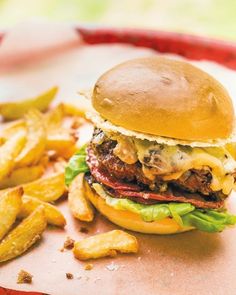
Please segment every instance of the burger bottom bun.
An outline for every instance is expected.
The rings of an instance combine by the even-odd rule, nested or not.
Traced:
[[[153,234],[171,234],[183,232],[195,229],[191,227],[180,227],[175,220],[170,218],[166,218],[160,221],[148,222],[143,221],[139,215],[129,211],[125,210],[118,210],[106,204],[105,200],[92,190],[85,179],[85,189],[86,195],[91,202],[98,211],[112,222],[121,227],[134,231],[142,233]]]

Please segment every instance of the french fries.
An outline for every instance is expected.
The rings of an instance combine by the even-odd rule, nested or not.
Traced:
[[[41,113],[37,110],[36,109],[32,109],[25,115],[27,134],[27,140],[25,145],[23,149],[20,154],[16,157],[15,162],[15,166],[19,168],[19,167],[23,167],[29,165],[37,164],[42,156],[45,150],[46,140],[46,131],[44,126],[43,117]]]
[[[57,207],[49,203],[59,199],[67,190],[65,184],[64,173],[68,158],[72,156],[77,149],[76,144],[78,137],[78,129],[86,122],[84,118],[72,117],[65,112],[66,107],[62,104],[49,110],[46,114],[42,114],[38,109],[46,109],[49,102],[55,94],[57,89],[53,88],[47,97],[43,96],[17,104],[13,103],[5,104],[0,104],[0,114],[2,113],[5,119],[19,118],[18,120],[1,124],[0,129],[0,251],[0,262],[6,261],[15,258],[23,253],[38,240],[48,224],[64,228],[66,224],[66,219]],[[83,175],[74,180],[70,187],[69,203],[74,215],[82,220],[89,221],[93,220],[93,209],[85,197],[83,187]],[[79,112],[78,108],[75,112]]]
[[[2,239],[9,230],[15,221],[17,216],[19,213],[21,209],[21,205],[22,203],[21,198],[23,194],[23,189],[21,187],[9,190],[8,190],[2,195],[0,197],[0,240]]]
[[[61,212],[54,206],[48,203],[32,197],[25,195],[22,198],[22,205],[21,210],[18,216],[18,217],[23,218],[29,216],[37,207],[42,206],[43,206],[45,213],[46,218],[48,223],[56,226],[63,227],[67,224],[65,218]]]
[[[14,158],[18,156],[18,155],[21,151],[25,143],[26,138],[24,132],[20,132],[16,134],[2,145],[1,147],[0,145],[0,181],[9,174],[12,170],[14,166]]]
[[[60,172],[58,173],[54,173],[47,176],[34,181],[23,185],[23,187],[25,194],[36,198],[46,202],[51,202],[55,201],[59,198],[64,194],[66,190],[64,178],[64,172]]]
[[[23,117],[25,113],[32,108],[36,108],[42,111],[46,110],[48,106],[54,98],[58,90],[58,88],[57,87],[53,87],[44,93],[36,97],[31,99],[27,99],[17,102],[10,102],[0,103],[0,113],[5,119],[10,120],[21,118]]]
[[[82,221],[86,221],[89,222],[93,220],[94,216],[93,208],[92,207],[90,203],[85,196],[84,185],[84,175],[85,174],[81,173],[73,180],[69,187],[68,200],[69,207],[74,217]]]
[[[19,186],[19,185],[34,181],[36,179],[37,179],[43,175],[44,171],[45,170],[43,165],[35,165],[37,166],[25,167],[19,168],[11,172],[11,174],[7,176],[0,181],[0,189],[5,189],[10,187]]]
[[[94,259],[109,256],[113,257],[117,255],[117,252],[124,253],[137,253],[138,249],[138,244],[137,239],[133,236],[123,231],[119,230],[114,230],[109,232],[92,236],[83,240],[76,242],[74,246],[73,252],[75,257],[80,260]]]
[[[15,258],[23,253],[33,245],[36,241],[40,239],[41,235],[45,229],[47,224],[46,216],[45,215],[43,206],[40,206],[30,215],[25,219],[15,228],[10,232],[0,244],[0,262],[2,262]]]

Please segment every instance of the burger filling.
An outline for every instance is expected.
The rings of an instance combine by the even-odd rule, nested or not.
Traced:
[[[96,180],[98,177],[98,171],[101,174],[111,176],[113,180],[118,180],[127,185],[137,185],[137,193],[130,189],[114,191],[114,194],[119,197],[123,197],[126,191],[126,197],[141,201],[139,199],[161,201],[166,197],[166,201],[181,201],[181,196],[185,197],[194,205],[204,208],[219,208],[223,206],[223,200],[230,193],[234,186],[236,171],[236,163],[228,151],[224,148],[194,148],[187,146],[170,146],[153,142],[126,137],[120,134],[107,134],[100,129],[96,129],[94,133],[93,138],[87,149],[88,153],[87,161],[92,175]],[[127,191],[131,191],[128,195]]]
[[[86,179],[91,188],[104,199],[108,205],[120,210],[128,210],[140,214],[143,220],[149,222],[162,219],[167,217],[174,218],[179,225],[192,226],[201,230],[212,232],[222,231],[225,227],[236,223],[236,217],[227,213],[224,208],[224,201],[234,187],[236,172],[236,162],[225,147],[214,147],[202,148],[179,145],[171,146],[124,136],[118,133],[108,133],[96,128],[89,144],[72,157],[66,170],[66,183],[69,184],[76,175],[82,172],[86,172]]]

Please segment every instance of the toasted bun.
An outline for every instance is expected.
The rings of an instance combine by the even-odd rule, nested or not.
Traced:
[[[123,127],[127,129],[149,134],[174,138],[188,140],[206,140],[222,138],[226,138],[230,136],[233,130],[234,114],[232,102],[227,92],[221,84],[212,77],[203,71],[188,63],[181,61],[177,61],[160,57],[148,57],[150,58],[135,59],[121,64],[108,71],[99,78],[94,88],[92,100],[93,107],[106,119],[116,125]]]
[[[92,190],[86,180],[84,181],[85,187],[86,195],[97,210],[101,212],[101,214],[108,218],[112,222],[126,229],[138,232],[152,234],[173,234],[191,230],[194,228],[188,227],[182,228],[177,224],[175,220],[170,218],[166,218],[160,221],[150,222],[146,222],[142,220],[138,214],[133,213],[129,211],[121,210],[117,210],[110,206],[106,204],[103,198],[98,195],[97,193]]]

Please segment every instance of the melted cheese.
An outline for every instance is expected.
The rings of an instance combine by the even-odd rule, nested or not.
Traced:
[[[116,155],[123,161],[130,164],[138,160],[142,163],[142,169],[145,176],[151,180],[154,180],[157,175],[162,177],[163,180],[167,181],[180,178],[182,174],[191,169],[199,169],[210,170],[212,175],[212,181],[210,186],[213,191],[218,191],[222,190],[224,194],[228,195],[231,191],[234,185],[234,178],[232,175],[236,170],[236,162],[226,148],[222,147],[210,147],[206,148],[194,147],[195,148],[178,145],[174,146],[162,145],[148,141],[149,140],[132,139],[119,136],[113,134],[112,139],[117,140],[118,143],[116,151]],[[131,156],[126,159],[127,153]]]

